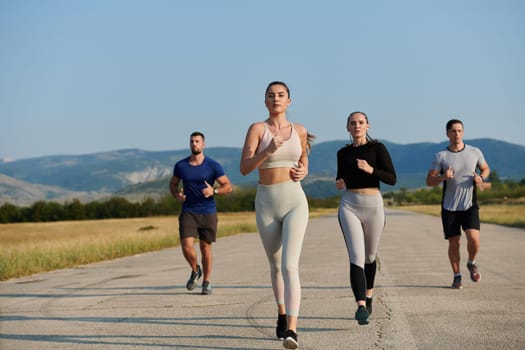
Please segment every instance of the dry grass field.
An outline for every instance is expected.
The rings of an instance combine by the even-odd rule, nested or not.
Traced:
[[[178,228],[178,220],[176,216],[160,217],[82,221],[72,221],[45,223],[0,224],[0,280],[4,280],[64,268],[127,256],[135,254],[158,250],[179,245]],[[485,222],[525,228],[525,203],[509,205],[482,205],[480,212],[481,220]],[[222,237],[240,233],[256,232],[255,213],[251,212],[242,213],[220,213],[218,236]],[[400,206],[399,209],[409,210],[432,215],[439,215],[440,211],[439,205]],[[336,213],[337,209],[313,209],[310,214],[310,218]]]
[[[480,205],[480,219],[482,222],[502,225],[521,228],[525,228],[525,203],[520,202],[515,204],[494,204]],[[406,206],[397,207],[400,209],[408,210],[431,215],[440,216],[440,205],[408,205]]]
[[[71,221],[47,223],[32,223],[0,224],[0,280],[6,280],[12,278],[63,268],[147,252],[179,245],[178,228],[178,220],[176,216],[160,217],[82,221]],[[220,237],[241,233],[256,232],[255,213],[251,212],[241,213],[220,213],[218,235]],[[310,212],[312,217],[334,212],[334,210],[317,209]]]
[[[2,243],[0,250],[0,280],[23,276],[31,274],[116,258],[175,246],[179,244],[177,216],[171,217],[161,217],[80,221],[69,221],[63,222],[6,224],[0,225],[0,239]],[[255,232],[255,215],[250,213],[220,215],[219,224],[219,237],[242,232]]]

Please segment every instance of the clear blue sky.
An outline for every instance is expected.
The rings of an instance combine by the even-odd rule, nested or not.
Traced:
[[[0,158],[18,159],[57,154],[83,154],[127,148],[138,148],[151,151],[187,149],[189,133],[197,129],[205,133],[208,147],[225,146],[242,147],[247,128],[253,121],[265,120],[264,91],[269,81],[280,80],[288,83],[293,99],[287,115],[290,120],[304,124],[319,142],[348,138],[344,121],[352,110],[368,112],[372,137],[398,143],[445,141],[444,123],[453,116],[465,122],[465,138],[493,138],[524,145],[525,119],[525,0],[360,1],[239,1],[15,0],[0,0]]]

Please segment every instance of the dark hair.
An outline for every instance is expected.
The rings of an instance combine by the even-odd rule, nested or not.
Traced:
[[[447,132],[451,129],[453,124],[461,124],[463,126],[462,120],[461,122],[459,119],[452,119],[448,121],[446,125],[446,130]]]
[[[290,98],[290,91],[286,83],[279,81],[274,81],[270,83],[269,84],[265,91],[265,97],[270,87],[271,87],[275,85],[279,85],[283,86],[286,90],[288,94],[288,98]]]
[[[368,118],[366,114],[366,113],[359,111],[355,111],[351,113],[350,114],[347,119],[347,124],[349,123],[352,116],[356,114],[362,114],[365,118],[368,124]]]
[[[270,83],[269,83],[265,91],[265,95],[267,94],[269,89],[273,86],[275,85],[279,85],[283,86],[286,90],[288,95],[288,98],[290,98],[290,91],[286,83],[285,83],[281,81],[274,81]],[[312,145],[316,137],[314,135],[307,132],[307,152],[311,151]]]
[[[366,113],[359,111],[355,111],[351,113],[350,114],[347,119],[347,127],[349,123],[352,116],[356,114],[362,114],[365,118],[368,124],[368,121],[369,123],[368,117],[366,114]],[[376,142],[376,140],[371,137],[367,131],[366,136],[367,141],[372,142]]]
[[[309,153],[311,151],[312,147],[312,145],[316,137],[316,136],[307,132],[307,152]]]
[[[190,136],[190,140],[193,137],[197,136],[201,136],[204,142],[205,141],[205,137],[204,134],[198,131],[193,132]]]

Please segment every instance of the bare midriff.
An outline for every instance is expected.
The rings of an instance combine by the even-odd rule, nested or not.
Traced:
[[[372,187],[374,188],[366,188],[350,189],[348,190],[361,195],[375,195],[379,193],[380,192],[378,188]]]
[[[278,168],[273,168],[259,169],[259,183],[263,185],[270,185],[285,182],[291,180],[290,172],[291,168],[284,168],[280,167]]]

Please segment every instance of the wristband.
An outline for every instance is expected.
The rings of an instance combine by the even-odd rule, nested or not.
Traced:
[[[214,190],[214,194],[217,195],[219,194],[219,192],[217,188],[215,189]]]

